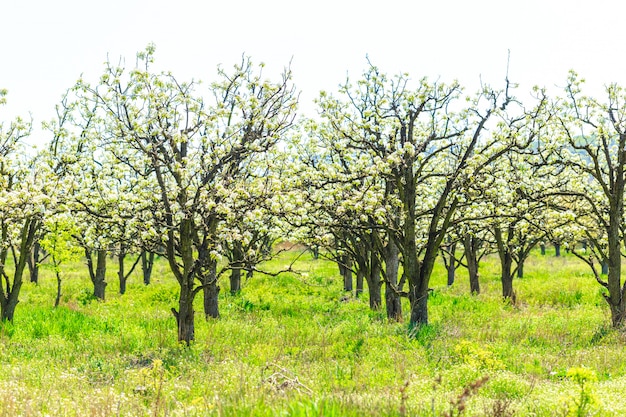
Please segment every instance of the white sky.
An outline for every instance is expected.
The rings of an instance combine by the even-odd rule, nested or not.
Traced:
[[[36,125],[53,116],[54,107],[63,93],[83,73],[88,80],[98,77],[108,56],[113,62],[124,56],[129,66],[135,65],[135,53],[153,41],[157,46],[156,63],[159,68],[170,70],[180,79],[214,80],[218,63],[228,66],[240,61],[242,54],[251,56],[254,62],[265,62],[270,70],[279,71],[291,61],[296,85],[301,92],[301,111],[312,116],[312,101],[322,89],[333,91],[349,75],[357,79],[366,67],[366,56],[388,75],[407,71],[415,80],[425,76],[447,80],[458,79],[471,91],[477,88],[480,78],[493,85],[502,86],[506,70],[507,50],[511,51],[509,78],[527,92],[535,84],[551,87],[564,84],[568,69],[574,69],[587,79],[592,92],[611,81],[626,85],[626,34],[622,20],[626,7],[616,0],[528,0],[524,1],[488,0],[321,0],[304,2],[295,0],[205,0],[111,0],[103,1],[69,0],[0,0],[0,88],[9,89],[8,104],[0,110],[0,120],[7,121],[17,114],[33,116]]]

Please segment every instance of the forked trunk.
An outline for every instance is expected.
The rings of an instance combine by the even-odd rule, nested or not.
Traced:
[[[39,224],[37,220],[31,218],[27,219],[22,227],[22,235],[20,244],[19,253],[13,276],[13,282],[11,286],[8,285],[9,278],[7,277],[5,267],[8,249],[5,247],[0,250],[0,259],[2,263],[0,270],[7,282],[6,292],[4,288],[0,288],[0,321],[13,321],[15,309],[19,302],[18,298],[23,282],[23,275],[32,247]],[[2,240],[6,242],[8,229],[5,223],[2,228]]]
[[[143,277],[143,281],[145,285],[149,285],[151,281],[151,276],[154,263],[154,259],[155,255],[153,252],[149,252],[143,251],[141,254],[141,258]]]
[[[445,264],[447,271],[447,286],[453,286],[455,279],[455,275],[457,263],[455,257],[456,246],[456,242],[447,247],[448,253],[444,252],[443,256],[444,258]]]
[[[494,235],[497,245],[501,268],[501,272],[502,294],[505,301],[509,301],[514,305],[516,301],[515,293],[513,289],[513,280],[512,267],[514,259],[510,247],[510,240],[513,233],[513,228],[510,226],[506,235],[507,241],[504,240],[504,236],[500,228],[494,228]]]
[[[33,244],[33,248],[27,260],[29,269],[30,277],[30,281],[33,283],[38,284],[39,272],[39,268],[41,249],[39,242],[38,241]]]
[[[463,242],[464,248],[464,252],[468,270],[471,294],[480,294],[479,271],[478,273],[479,267],[478,256],[477,252],[481,242],[476,238],[468,234],[464,238]]]

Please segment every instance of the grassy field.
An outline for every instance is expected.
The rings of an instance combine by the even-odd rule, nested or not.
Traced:
[[[382,312],[370,312],[366,297],[345,301],[335,264],[305,256],[295,265],[304,275],[256,276],[245,282],[241,295],[229,295],[224,281],[220,300],[222,319],[206,322],[198,312],[195,343],[189,348],[176,343],[175,322],[169,308],[176,306],[177,288],[162,259],[156,265],[151,286],[143,287],[138,274],[130,279],[126,296],[118,295],[113,262],[108,273],[107,302],[90,301],[90,284],[84,267],[78,263],[66,271],[61,307],[54,309],[55,281],[45,270],[39,286],[25,284],[14,322],[0,329],[0,416],[323,416],[485,416],[626,415],[626,335],[610,329],[608,311],[598,286],[583,264],[575,258],[533,255],[525,267],[526,277],[514,280],[519,302],[515,307],[501,302],[498,265],[494,256],[481,263],[482,295],[470,297],[466,273],[459,269],[456,284],[448,289],[441,264],[435,272],[430,303],[430,325],[411,332],[406,323],[389,323]],[[278,270],[288,264],[294,253],[286,253],[266,267]]]

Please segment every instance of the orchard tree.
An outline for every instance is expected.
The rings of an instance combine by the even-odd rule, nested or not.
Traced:
[[[106,260],[110,241],[105,233],[106,202],[104,197],[109,194],[103,172],[102,154],[98,152],[98,144],[99,132],[97,128],[98,120],[93,103],[81,102],[74,89],[69,89],[62,97],[60,102],[56,107],[56,118],[43,123],[43,128],[51,134],[51,139],[46,150],[42,155],[42,159],[57,182],[55,193],[58,197],[58,206],[69,212],[74,220],[73,237],[77,245],[82,248],[93,289],[94,299],[104,300],[106,285]],[[57,211],[53,215],[61,214]]]
[[[19,118],[7,124],[0,122],[0,282],[0,321],[13,321],[14,315],[23,281],[24,271],[47,208],[50,204],[50,200],[44,192],[44,187],[25,153],[21,140],[31,132],[31,124]],[[0,90],[0,105],[5,104],[6,90]],[[9,255],[13,258],[13,269],[6,266]]]
[[[243,166],[237,180],[242,184],[236,189],[242,194],[232,199],[231,215],[225,222],[221,222],[218,232],[222,243],[223,252],[228,262],[223,265],[224,272],[230,271],[230,292],[234,295],[241,291],[241,282],[242,272],[246,273],[246,279],[251,278],[255,271],[259,271],[258,265],[272,257],[272,245],[275,240],[286,235],[281,232],[277,215],[272,210],[272,202],[279,200],[279,195],[282,191],[284,152],[274,149],[269,150]]]
[[[172,309],[178,323],[178,339],[189,344],[194,338],[194,300],[197,293],[203,290],[211,308],[210,315],[218,316],[217,302],[220,289],[215,272],[215,265],[222,253],[218,232],[221,223],[233,217],[233,201],[244,194],[238,190],[246,183],[239,180],[240,172],[247,163],[275,146],[292,124],[297,102],[289,71],[284,72],[278,82],[266,81],[247,58],[230,72],[219,69],[219,81],[211,84],[212,100],[205,99],[197,91],[197,82],[181,82],[170,73],[152,71],[154,46],[138,55],[138,66],[130,71],[108,63],[98,85],[91,86],[82,80],[78,85],[84,100],[95,105],[102,122],[102,148],[144,178],[146,196],[156,196],[156,206],[150,203],[154,237],[163,231],[162,244],[171,270],[180,286],[178,309]]]
[[[62,293],[62,265],[80,260],[83,253],[82,249],[76,244],[74,237],[76,233],[76,225],[74,220],[68,211],[61,210],[57,214],[44,218],[43,235],[39,241],[43,250],[49,255],[50,261],[46,266],[54,272],[57,283],[57,291],[54,306],[58,308]]]
[[[367,160],[373,169],[362,172],[361,176],[373,176],[367,184],[376,184],[383,191],[384,205],[373,206],[368,209],[372,213],[382,212],[384,218],[378,225],[384,227],[388,236],[385,240],[396,244],[402,256],[403,273],[409,287],[406,293],[391,282],[387,283],[391,292],[408,296],[411,306],[410,324],[415,325],[428,324],[427,304],[430,279],[438,253],[449,228],[463,220],[456,217],[456,210],[468,202],[461,191],[492,161],[504,155],[510,148],[522,146],[515,137],[502,135],[484,135],[490,120],[497,117],[511,124],[528,117],[525,113],[509,116],[505,110],[513,100],[509,95],[508,87],[502,92],[485,87],[472,99],[468,99],[469,107],[461,108],[462,90],[456,82],[448,85],[423,79],[418,81],[416,87],[412,87],[408,75],[402,74],[390,79],[372,65],[355,85],[346,83],[340,91],[341,99],[321,97],[322,115],[328,122],[328,129],[334,131],[335,147],[345,148],[354,155],[353,160]]]
[[[322,117],[321,122],[311,120],[306,124],[308,136],[297,144],[294,151],[296,163],[294,174],[290,175],[292,188],[296,194],[291,198],[292,208],[288,202],[283,205],[285,218],[291,219],[293,225],[309,232],[305,240],[308,245],[325,248],[323,255],[331,258],[337,263],[344,282],[344,290],[352,291],[352,275],[357,275],[357,296],[362,288],[362,282],[367,281],[370,306],[374,311],[382,307],[381,285],[382,281],[382,260],[381,253],[385,230],[382,225],[385,211],[384,182],[376,174],[376,167],[368,154],[350,147],[344,137],[337,134],[336,128],[330,118],[349,110],[341,107],[340,103],[322,93],[319,103]]]
[[[607,85],[605,101],[583,95],[582,90],[583,81],[575,72],[570,72],[564,98],[558,102],[561,111],[558,124],[561,141],[557,144],[544,143],[543,153],[550,162],[566,167],[574,172],[568,187],[559,194],[570,201],[567,207],[575,212],[578,223],[583,227],[590,254],[574,250],[575,254],[589,265],[598,283],[606,289],[605,298],[610,308],[613,327],[623,327],[626,320],[626,286],[621,277],[622,259],[626,254],[624,243],[626,224],[624,216],[624,192],[626,181],[626,93],[622,87],[616,84]],[[604,279],[599,270],[599,266],[604,263],[608,266],[608,275]]]

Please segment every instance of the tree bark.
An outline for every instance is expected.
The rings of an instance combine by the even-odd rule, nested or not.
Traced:
[[[17,259],[13,276],[13,282],[10,288],[7,284],[6,293],[4,289],[0,290],[0,321],[8,321],[12,323],[16,307],[19,302],[19,295],[23,281],[23,275],[31,249],[35,239],[36,232],[40,224],[38,220],[34,218],[27,218],[22,226],[18,260]],[[7,248],[2,248],[2,264],[0,267],[3,275],[7,273],[5,269],[7,252]],[[8,227],[2,224],[2,241],[7,242]]]
[[[524,276],[524,267],[525,257],[520,257],[518,262],[517,269],[517,277],[519,278],[523,278]]]
[[[235,268],[231,270],[230,277],[230,291],[231,295],[235,295],[241,292],[241,269],[237,268]]]
[[[399,249],[395,242],[390,238],[385,248],[385,262],[386,274],[385,297],[387,316],[389,320],[402,321],[402,309],[401,298],[399,294],[400,288],[398,288],[399,255]]]
[[[219,310],[218,297],[220,290],[220,288],[214,280],[204,288],[204,303],[205,317],[208,321],[209,318],[220,318]]]
[[[40,245],[37,240],[33,245],[30,255],[27,260],[30,274],[30,281],[33,283],[38,284],[39,272],[39,266],[41,249]]]
[[[179,309],[177,312],[173,307],[172,310],[177,322],[178,336],[178,342],[185,342],[188,346],[195,337],[195,326],[193,300],[194,298],[193,288],[188,285],[190,280],[186,279],[181,284],[178,307],[179,305]]]
[[[342,258],[341,263],[341,267],[340,267],[343,278],[344,286],[344,291],[348,292],[352,292],[353,288],[353,275],[352,268],[353,264],[351,256],[346,254]]]
[[[219,297],[220,288],[217,281],[217,261],[212,259],[207,262],[209,262],[207,274],[203,278],[203,304],[205,316],[205,319],[214,318],[220,318],[219,309]]]
[[[513,287],[513,276],[511,273],[512,262],[512,258],[509,254],[505,254],[505,260],[501,261],[501,265],[502,273],[501,271],[502,293],[504,300],[510,300],[514,305],[516,301],[516,296]]]
[[[358,270],[357,268],[356,279],[356,287],[355,296],[358,298],[363,293],[364,289],[364,282],[365,272],[359,268]],[[350,279],[350,282],[352,282],[352,279]],[[352,275],[349,276],[352,277]]]
[[[62,282],[60,274],[60,273],[57,269],[56,273],[57,289],[55,301],[54,306],[55,308],[59,306],[61,297],[61,290]]]
[[[560,257],[561,255],[561,244],[559,243],[554,243],[555,251],[555,257]]]
[[[413,287],[413,289],[409,293],[409,298],[411,305],[411,314],[410,323],[412,327],[417,327],[428,324],[428,290],[424,291],[417,291],[417,287]]]
[[[367,278],[369,298],[370,309],[376,311],[381,309],[382,303],[381,289],[382,285],[381,276],[381,265],[377,260],[372,262],[370,273],[366,276]],[[374,258],[377,256],[372,253],[372,257]]]
[[[447,247],[448,252],[444,251],[443,254],[444,261],[447,271],[447,285],[452,286],[455,280],[456,262],[455,254],[456,248],[456,241]]]
[[[154,263],[155,254],[152,252],[142,251],[141,256],[142,267],[143,279],[144,285],[149,285],[151,281],[151,276]]]
[[[624,295],[625,287],[622,287],[621,276],[621,262],[622,258],[621,253],[620,227],[623,217],[623,205],[624,185],[623,172],[620,172],[619,180],[616,187],[618,192],[616,194],[621,197],[611,199],[609,207],[609,223],[607,241],[608,239],[608,274],[607,278],[608,286],[608,296],[604,296],[610,307],[612,324],[614,328],[622,328],[626,323],[626,298]]]
[[[463,239],[464,251],[469,276],[470,288],[471,294],[480,294],[479,271],[478,251],[481,244],[480,239],[474,237],[469,234],[466,234]]]
[[[94,291],[93,295],[98,299],[104,301],[105,299],[105,289],[107,285],[105,280],[106,270],[106,266],[107,250],[97,250],[97,264],[94,276],[93,284],[94,286]]]
[[[501,271],[502,294],[504,300],[508,300],[515,304],[516,300],[516,296],[513,287],[513,279],[512,268],[514,259],[513,254],[509,246],[509,240],[514,231],[510,226],[507,235],[507,240],[505,243],[501,229],[497,227],[494,230],[494,234],[498,249],[498,254],[500,259]]]
[[[121,250],[118,256],[118,268],[119,288],[119,292],[122,296],[126,291],[126,284],[127,278],[125,274],[125,270],[124,263],[126,256],[126,251]]]
[[[231,253],[231,265],[233,268],[230,275],[230,293],[234,295],[238,294],[241,290],[241,272],[245,262],[243,250],[241,242],[235,241],[233,245]]]

